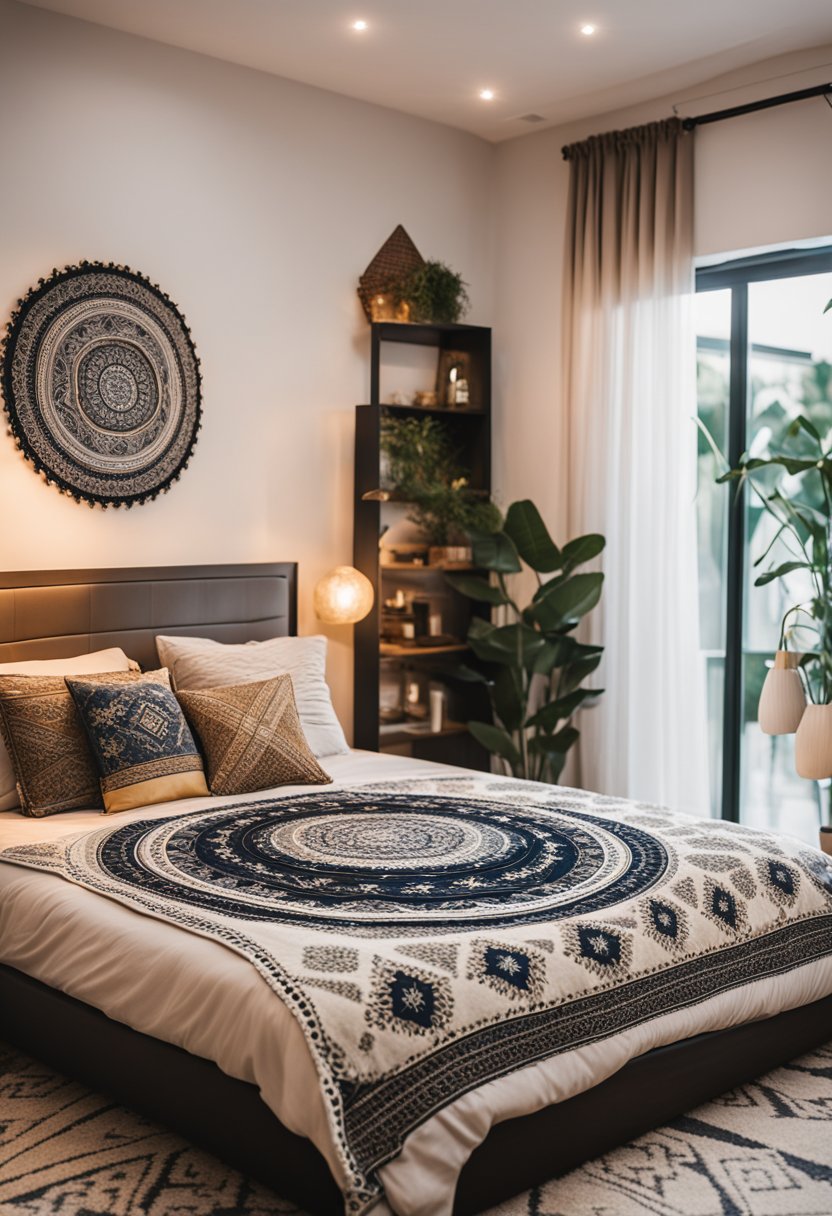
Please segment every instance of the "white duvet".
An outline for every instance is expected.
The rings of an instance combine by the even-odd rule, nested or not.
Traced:
[[[228,1074],[257,1085],[265,1103],[289,1129],[309,1137],[324,1155],[338,1181],[342,1183],[312,1060],[297,1021],[249,962],[220,943],[140,913],[53,875],[0,862],[0,961],[100,1009],[118,1021],[216,1062]],[[655,1047],[697,1034],[765,1017],[832,994],[832,959],[826,958],[776,977],[761,980],[633,1028],[598,1043],[559,1055],[468,1092],[410,1134],[400,1155],[380,1170],[389,1206],[399,1216],[446,1216],[451,1210],[458,1172],[493,1124],[567,1098],[600,1082],[634,1057]],[[389,756],[354,752],[326,759],[336,787],[451,772],[445,767]],[[0,848],[44,841],[102,826],[101,814],[92,810],[30,820],[12,812],[0,813]],[[119,815],[119,820],[160,818],[244,798],[167,803]]]

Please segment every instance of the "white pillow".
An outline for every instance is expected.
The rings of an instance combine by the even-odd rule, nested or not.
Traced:
[[[78,675],[98,674],[138,669],[138,664],[128,658],[121,648],[112,648],[66,659],[46,660],[25,660],[0,664],[0,675]],[[19,806],[14,768],[4,740],[0,737],[0,811],[12,810]]]
[[[188,690],[213,688],[268,679],[287,673],[291,675],[297,707],[303,731],[311,749],[318,758],[348,752],[349,748],[333,707],[325,675],[327,639],[322,636],[276,638],[262,642],[227,644],[204,638],[156,636],[156,645],[161,665],[169,668],[175,689]]]

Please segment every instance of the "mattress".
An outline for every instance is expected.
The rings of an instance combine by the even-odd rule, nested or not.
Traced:
[[[149,914],[51,873],[0,861],[0,961],[104,1011],[110,1017],[217,1063],[227,1074],[257,1085],[264,1102],[288,1128],[313,1140],[344,1190],[348,1184],[309,1045],[299,1021],[248,958],[221,941]],[[832,959],[828,953],[725,990],[589,1040],[469,1089],[420,1122],[378,1172],[384,1191],[374,1210],[391,1210],[399,1216],[445,1216],[451,1209],[456,1178],[465,1161],[495,1123],[565,1099],[596,1084],[644,1051],[694,1035],[769,1016],[832,994]],[[471,773],[398,757],[356,752],[327,760],[335,791],[382,782],[408,790],[414,781],[472,781]],[[95,812],[75,812],[36,821],[11,813],[0,814],[0,849],[52,842],[102,828],[102,816]],[[264,793],[243,798],[190,800],[119,814],[117,823],[164,820],[170,816],[262,802]],[[493,777],[488,784],[515,800],[534,796],[534,788]],[[599,799],[593,809],[612,819],[628,804]],[[698,822],[679,816],[671,830],[690,835]],[[789,919],[785,899],[781,908],[772,905],[775,921]],[[276,796],[309,794],[302,788],[275,792]],[[719,853],[711,850],[710,857],[719,873]],[[650,808],[644,808],[641,818],[650,821]]]

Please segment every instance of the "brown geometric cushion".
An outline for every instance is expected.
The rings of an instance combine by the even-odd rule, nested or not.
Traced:
[[[205,758],[209,788],[215,795],[234,795],[252,792],[285,784],[326,784],[332,781],[315,759],[301,728],[290,675],[281,675],[272,679],[204,690],[181,691],[177,694],[186,716],[200,740]]]
[[[0,675],[0,727],[12,760],[23,814],[36,817],[77,809],[101,809],[103,805],[97,769],[90,751],[86,735],[63,676],[30,676]],[[90,681],[111,683],[158,682],[170,687],[166,670],[144,674],[132,670],[85,676]]]

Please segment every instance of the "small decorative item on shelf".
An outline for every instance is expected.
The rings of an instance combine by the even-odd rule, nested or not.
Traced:
[[[428,682],[426,676],[420,671],[413,669],[407,669],[404,674],[404,709],[408,718],[424,721],[428,716]]]
[[[470,545],[446,545],[444,546],[430,546],[429,551],[429,564],[446,569],[451,569],[458,567],[470,566],[472,559],[472,550]]]
[[[388,546],[382,545],[380,549],[380,562],[383,567],[405,566],[424,567],[429,561],[429,550],[426,544],[398,544],[394,546]]]
[[[431,686],[429,693],[430,728],[433,733],[439,733],[442,729],[444,725],[445,711],[445,695],[443,690],[439,687],[435,686]]]
[[[470,404],[470,373],[471,360],[466,352],[444,350],[439,353],[437,369],[437,381],[436,390],[438,403],[448,408],[461,408]]]
[[[428,636],[429,632],[430,602],[427,600],[414,598],[412,602],[412,607],[415,629],[415,636],[417,640]]]
[[[421,407],[435,407],[437,404],[437,394],[435,390],[425,390],[423,391],[417,391],[414,396],[414,405]]]
[[[379,698],[379,716],[381,723],[392,724],[403,722],[405,718],[403,703],[403,674],[400,666],[394,663],[382,662],[380,669]]]
[[[368,321],[408,321],[410,317],[410,306],[398,290],[398,285],[425,264],[415,245],[403,227],[399,224],[369,264],[359,280],[358,294]]]

